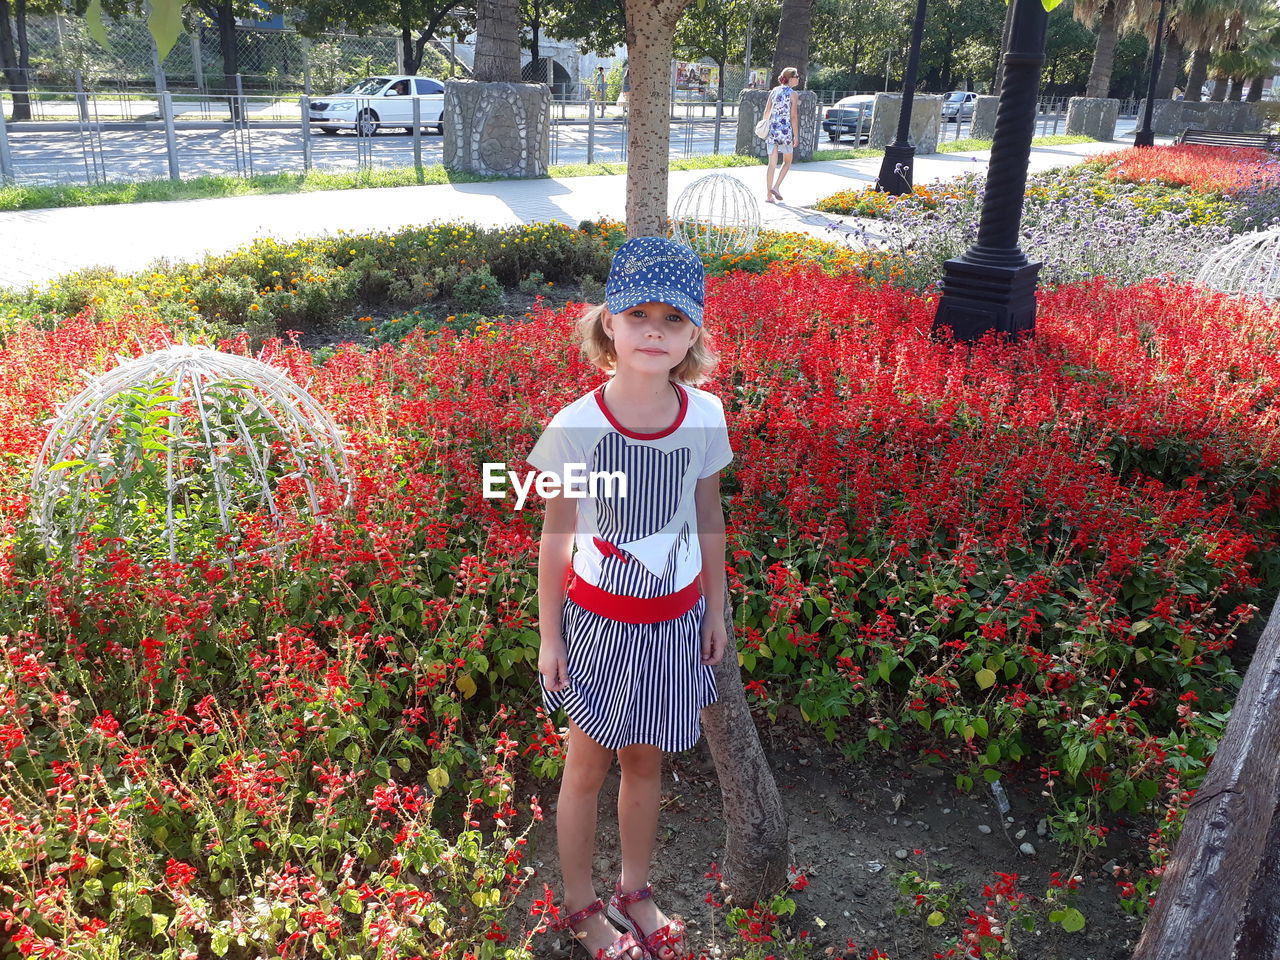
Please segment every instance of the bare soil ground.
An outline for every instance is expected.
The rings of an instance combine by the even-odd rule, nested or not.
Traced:
[[[1051,811],[1036,779],[1004,781],[1011,808],[1003,819],[985,783],[965,795],[955,789],[953,776],[935,766],[883,757],[855,765],[796,721],[779,719],[777,724],[764,723],[765,749],[787,810],[794,863],[810,878],[806,889],[790,894],[797,904],[790,935],[805,931],[813,944],[808,956],[864,957],[875,948],[895,960],[930,960],[955,940],[968,908],[983,910],[982,885],[996,882],[995,871],[1020,875],[1018,890],[1042,898],[1053,870],[1066,875],[1075,861],[1074,850],[1057,850],[1049,837],[1037,835],[1037,826]],[[722,855],[724,835],[718,779],[704,738],[693,750],[665,758],[663,803],[652,880],[660,907],[685,918],[690,930],[689,949],[730,960],[744,953],[723,920],[703,901],[713,882],[703,876]],[[1046,910],[1034,901],[1030,907],[1038,916],[1036,933],[1014,928],[1001,956],[1032,960],[1117,960],[1130,957],[1142,924],[1121,910],[1110,866],[1136,860],[1144,847],[1147,825],[1121,819],[1112,827],[1112,844],[1087,854],[1080,871],[1083,878],[1074,903],[1087,918],[1084,930],[1070,935],[1045,918]],[[931,878],[962,886],[964,894],[943,925],[929,929],[919,913],[898,917],[894,908],[910,903],[899,891],[899,877],[909,868],[924,873],[926,864]],[[525,915],[546,882],[561,897],[555,842],[555,784],[542,784],[545,819],[530,836],[528,863],[537,869],[517,909]],[[598,893],[607,896],[620,869],[616,822],[617,766],[601,792],[595,875]],[[534,942],[538,957],[553,960],[572,954],[568,934],[551,932]],[[800,953],[793,945],[772,944],[763,953]],[[1018,851],[1024,841],[1036,847],[1034,856]],[[859,950],[845,954],[850,939]]]

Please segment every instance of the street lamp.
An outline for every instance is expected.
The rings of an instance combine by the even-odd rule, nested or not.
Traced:
[[[902,99],[895,142],[886,147],[879,175],[876,182],[876,189],[895,195],[909,193],[912,188],[912,172],[915,150],[908,140],[918,64],[927,4],[927,0],[917,0],[907,64],[904,73]]]
[[[1015,5],[1007,50],[1004,55],[1004,68],[977,241],[964,255],[945,262],[941,297],[933,326],[935,332],[948,327],[956,339],[972,341],[991,331],[1015,335],[1034,332],[1036,279],[1042,264],[1028,261],[1018,242],[1046,37],[1048,15],[1041,0],[1011,0]]]
[[[1158,18],[1152,55],[1151,71],[1149,76],[1142,125],[1135,133],[1134,147],[1149,147],[1154,145],[1154,133],[1151,126],[1156,85],[1162,62],[1162,44],[1166,11],[1165,0],[1160,0]]]

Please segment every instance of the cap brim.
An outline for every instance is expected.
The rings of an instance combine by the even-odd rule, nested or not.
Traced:
[[[606,306],[611,313],[621,313],[643,303],[654,302],[668,304],[683,312],[695,326],[702,326],[703,306],[684,295],[666,286],[649,285],[645,286],[630,287],[624,294],[616,294],[606,297]]]

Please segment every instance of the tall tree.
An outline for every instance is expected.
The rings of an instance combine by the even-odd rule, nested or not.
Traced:
[[[1076,0],[1074,14],[1084,25],[1091,25],[1097,20],[1097,38],[1092,66],[1084,96],[1094,98],[1106,98],[1109,93],[1116,46],[1121,24],[1129,12],[1130,0]]]
[[[30,46],[28,38],[28,17],[32,15],[66,13],[62,3],[57,0],[0,0],[0,72],[12,95],[13,108],[10,120],[30,120]]]
[[[719,70],[718,99],[724,99],[726,66],[731,60],[735,61],[743,55],[745,36],[749,23],[752,0],[704,0],[701,4],[692,5],[678,22],[674,40],[676,50],[692,54],[693,59],[709,59],[715,62]]]
[[[477,7],[475,56],[473,66],[473,78],[479,81],[494,82],[520,82],[520,27],[519,0],[479,0]]]
[[[769,84],[775,84],[782,69],[792,65],[800,71],[799,90],[806,86],[811,38],[814,0],[782,0],[777,40]]]
[[[624,7],[624,0],[574,0],[573,3],[558,4],[547,9],[545,23],[548,36],[576,43],[582,52],[605,56],[611,55],[619,45],[627,42],[627,11]]]
[[[416,74],[421,67],[426,46],[447,27],[457,33],[469,26],[469,11],[460,0],[292,0],[289,7],[298,31],[305,36],[313,36],[346,28],[361,33],[390,23],[398,30],[404,51],[405,73]]]
[[[626,221],[629,237],[666,235],[667,225],[670,118],[670,64],[673,57],[675,29],[680,15],[691,0],[625,0],[626,38],[629,60],[629,139],[632,146],[629,151],[627,169]]]

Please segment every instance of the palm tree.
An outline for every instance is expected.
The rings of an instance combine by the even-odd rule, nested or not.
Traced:
[[[1262,81],[1273,74],[1273,66],[1280,57],[1280,11],[1268,0],[1244,0],[1228,17],[1221,42],[1210,62],[1208,74],[1216,80],[1212,98],[1240,102],[1246,81],[1252,79],[1251,99],[1260,97]]]
[[[1180,0],[1177,11],[1178,35],[1183,46],[1191,51],[1185,97],[1189,101],[1200,101],[1213,51],[1233,38],[1240,26],[1239,15],[1241,0]]]
[[[1133,0],[1076,0],[1073,12],[1076,19],[1090,27],[1096,19],[1098,23],[1095,53],[1085,93],[1086,98],[1104,98],[1108,96],[1120,24],[1127,18]]]
[[[473,76],[477,81],[496,82],[520,82],[520,46],[519,41],[521,22],[518,0],[480,0],[477,6],[476,35]]]
[[[770,84],[776,83],[778,75],[784,67],[795,66],[800,74],[799,90],[806,86],[809,51],[812,35],[813,0],[782,0],[778,32]]]

